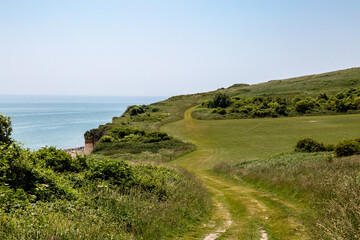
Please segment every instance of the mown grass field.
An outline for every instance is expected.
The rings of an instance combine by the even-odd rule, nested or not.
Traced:
[[[292,151],[297,141],[302,138],[309,137],[325,143],[335,143],[343,139],[360,137],[360,115],[355,115],[319,116],[284,118],[247,119],[233,120],[191,120],[191,124],[185,121],[181,121],[164,126],[162,129],[171,135],[195,143],[199,149],[197,154],[200,154],[205,146],[212,149],[212,156],[216,159],[205,163],[200,168],[206,170],[210,169],[215,165],[223,161],[240,161],[265,157],[276,153]],[[186,156],[175,161],[182,165],[185,159],[190,157]]]
[[[261,239],[264,234],[270,239],[311,239],[311,235],[303,217],[306,207],[300,203],[286,197],[283,198],[248,185],[247,183],[228,180],[212,171],[213,167],[222,162],[239,162],[267,157],[282,152],[292,151],[299,138],[308,137],[327,143],[334,143],[346,138],[354,138],[360,136],[360,115],[347,115],[264,119],[222,120],[197,120],[190,118],[193,108],[186,111],[184,120],[165,125],[160,129],[171,135],[193,143],[198,147],[196,151],[179,158],[171,163],[185,168],[195,173],[206,185],[213,196],[213,203],[216,210],[213,212],[212,219],[207,225],[191,233],[187,239],[203,237],[217,236],[221,239]]]

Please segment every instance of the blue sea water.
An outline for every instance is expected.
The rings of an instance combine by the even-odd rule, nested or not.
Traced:
[[[23,144],[27,148],[35,150],[45,146],[55,146],[58,148],[68,148],[84,146],[84,133],[88,130],[95,128],[102,124],[111,122],[113,116],[119,116],[125,111],[128,106],[133,105],[148,104],[165,99],[167,97],[107,97],[59,96],[0,96],[0,114],[11,117],[13,129],[12,137]]]

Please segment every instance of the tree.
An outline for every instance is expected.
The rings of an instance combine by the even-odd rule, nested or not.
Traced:
[[[304,113],[309,110],[310,110],[315,107],[315,105],[313,101],[305,100],[301,100],[297,102],[296,101],[295,107],[296,111],[300,113]]]
[[[8,117],[1,115],[0,116],[0,144],[10,144],[12,141],[10,136],[12,131],[11,123],[11,119]]]
[[[215,108],[222,107],[220,108],[225,108],[231,105],[232,102],[230,98],[227,94],[223,93],[216,93],[212,101],[211,102],[211,107]]]

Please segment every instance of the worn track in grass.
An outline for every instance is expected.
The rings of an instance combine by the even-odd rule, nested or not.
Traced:
[[[198,147],[197,151],[188,154],[174,161],[175,165],[183,167],[195,173],[204,183],[212,194],[213,206],[214,204],[213,212],[210,220],[198,229],[180,238],[185,239],[205,239],[207,240],[218,239],[307,239],[307,233],[299,217],[301,213],[301,207],[289,202],[279,199],[272,195],[250,187],[246,184],[236,183],[213,174],[209,171],[213,165],[223,159],[219,159],[228,149],[224,148],[208,139],[202,125],[202,121],[195,120],[191,118],[192,108],[186,111],[184,120],[171,124],[165,125],[162,130],[182,139],[194,142]]]

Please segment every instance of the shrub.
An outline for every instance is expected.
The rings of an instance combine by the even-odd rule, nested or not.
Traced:
[[[335,152],[337,156],[349,156],[357,154],[360,154],[360,142],[359,142],[355,140],[344,140],[335,145]]]
[[[347,112],[349,110],[356,109],[356,105],[354,103],[353,105],[353,100],[351,99],[340,99],[342,100],[337,100],[336,103],[336,111],[341,112]]]
[[[309,138],[305,138],[298,141],[295,147],[295,151],[300,152],[313,152],[326,151],[326,149],[325,145],[314,140]]]
[[[323,94],[319,94],[317,99],[320,100],[322,99],[327,101],[329,98],[326,93],[321,93]]]
[[[145,130],[133,128],[123,127],[115,127],[117,128],[113,128],[106,134],[114,138],[114,140],[120,140],[131,134],[140,135],[142,136],[146,134]]]
[[[226,110],[223,108],[219,107],[217,108],[212,110],[211,113],[225,115],[226,114]]]
[[[125,113],[129,113],[130,116],[136,116],[136,115],[144,113],[145,111],[144,107],[146,106],[141,106],[131,105],[133,106],[129,106],[125,112]]]
[[[253,107],[251,106],[247,106],[249,105],[245,106],[241,108],[240,108],[239,112],[241,113],[248,114],[252,111],[253,111]]]
[[[70,171],[71,172],[78,172],[82,170],[87,167],[86,161],[86,157],[82,156],[78,156],[73,159],[70,154],[51,146],[52,147],[44,147],[33,153],[32,156],[34,163],[38,163],[43,165],[44,167],[48,167],[58,172]]]
[[[253,114],[254,117],[264,118],[265,117],[276,117],[278,116],[275,111],[276,110],[269,108],[271,109],[262,109],[256,110]]]
[[[233,105],[235,108],[239,108],[245,105],[245,102],[241,100],[238,100],[234,102]],[[237,99],[236,97],[235,99]]]
[[[324,151],[330,151],[328,152],[333,151],[335,150],[335,145],[333,144],[328,144],[324,146],[326,147],[325,148],[326,150]]]
[[[301,101],[296,102],[295,107],[296,111],[300,113],[304,113],[308,111],[309,110],[310,110],[315,107],[315,105],[313,101],[305,100],[299,100]]]
[[[233,107],[229,109],[228,112],[229,113],[237,113],[240,111],[236,108]]]
[[[286,103],[284,104],[280,104],[277,102],[273,102],[268,105],[273,109],[274,109],[275,112],[280,115],[287,115],[286,110],[287,112],[287,108]]]
[[[73,198],[73,194],[69,188],[60,183],[58,178],[53,171],[49,169],[44,169],[41,165],[35,164],[38,162],[29,158],[29,153],[21,149],[18,145],[13,144],[5,148],[4,146],[0,147],[0,183],[4,184],[15,191],[17,196],[22,191],[26,193],[29,200],[34,201],[39,200],[48,201],[57,198],[62,198],[63,196],[67,198]],[[8,192],[10,195],[5,198],[10,196],[13,192]]]
[[[302,100],[299,96],[298,96],[294,97],[294,99],[292,101],[292,102],[294,105],[298,102]]]
[[[114,138],[112,136],[106,135],[102,137],[101,138],[99,142],[114,142]]]
[[[115,184],[118,185],[129,187],[134,183],[134,176],[133,167],[128,164],[128,163],[121,160],[113,159],[106,159],[102,160],[94,161],[90,164],[90,172],[87,176],[88,179],[96,179],[109,180]]]
[[[232,102],[230,98],[227,94],[223,93],[216,93],[212,100],[208,102],[208,107],[212,108],[216,108],[220,107],[221,108],[225,108],[231,105]]]
[[[11,125],[11,121],[9,117],[6,117],[2,115],[0,115],[0,144],[10,144],[12,141],[10,137],[12,130]]]
[[[170,138],[165,132],[153,131],[147,131],[140,129],[132,128],[120,127],[119,127],[111,129],[108,133],[108,135],[103,136],[101,139],[100,143],[110,143],[118,141],[125,142],[140,142],[149,143],[170,140]]]
[[[146,139],[144,139],[144,142],[150,142],[148,143],[157,142],[163,141],[170,140],[170,138],[165,132],[151,131],[152,132],[147,132],[146,135]]]

